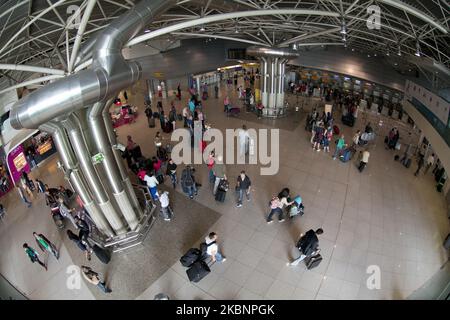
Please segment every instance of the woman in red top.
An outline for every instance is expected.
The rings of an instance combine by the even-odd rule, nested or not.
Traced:
[[[214,174],[213,169],[215,162],[215,150],[211,151],[208,157],[208,161],[207,165],[209,172],[209,180],[211,183],[215,181],[215,177]]]

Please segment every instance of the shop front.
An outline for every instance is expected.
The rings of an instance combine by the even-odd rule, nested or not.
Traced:
[[[28,173],[48,158],[57,152],[56,147],[51,136],[47,133],[39,131],[28,137],[23,141],[15,146],[10,150],[7,151],[6,162],[8,166],[11,178],[15,184],[20,178],[23,171]]]

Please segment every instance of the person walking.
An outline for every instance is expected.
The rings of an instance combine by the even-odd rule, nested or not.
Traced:
[[[215,232],[211,232],[205,239],[205,243],[201,245],[202,253],[203,254],[211,258],[212,262],[224,262],[227,260],[226,259],[219,250],[217,242],[218,237],[216,233]]]
[[[215,181],[214,171],[213,168],[215,164],[215,152],[213,149],[208,156],[208,160],[207,165],[209,172],[208,177],[209,175],[209,181],[210,183],[214,183]]]
[[[43,234],[38,234],[35,232],[33,232],[33,235],[35,239],[37,244],[43,252],[47,251],[52,254],[58,261],[59,257],[59,252],[54,244],[47,239]]]
[[[329,146],[330,142],[332,139],[333,135],[333,131],[332,127],[328,127],[328,129],[326,129],[324,133],[323,140],[324,152],[330,153]]]
[[[217,84],[216,84],[214,88],[215,92],[215,98],[218,99],[219,92],[219,88]]]
[[[189,110],[188,106],[185,106],[182,110],[182,115],[184,122],[184,126],[185,128],[188,127],[187,120],[189,112]]]
[[[224,99],[224,112],[228,112],[230,108],[230,100],[228,94]]]
[[[414,175],[417,176],[424,165],[424,157],[423,155],[419,155],[418,163],[418,167]]]
[[[32,205],[32,203],[26,198],[25,193],[19,185],[16,185],[16,187],[20,197],[24,203],[28,205],[28,207],[29,209]]]
[[[324,134],[324,130],[323,123],[321,120],[316,127],[315,129],[313,149],[314,150],[316,149],[319,153],[320,149],[320,146],[323,141]]]
[[[242,207],[242,203],[244,192],[246,196],[248,201],[250,201],[250,193],[251,183],[250,178],[246,175],[245,171],[241,171],[240,175],[238,176],[237,181],[236,189],[239,195],[238,201],[237,203],[237,207]]]
[[[27,244],[28,243],[24,243],[23,246],[25,252],[30,259],[32,263],[38,262],[38,264],[40,264],[47,272],[47,265],[41,261],[40,261],[38,252]]]
[[[184,193],[188,195],[190,199],[194,199],[194,195],[197,195],[197,189],[194,175],[193,174],[194,169],[192,168],[188,165],[182,172],[181,177],[181,185]]]
[[[424,174],[428,174],[427,173],[430,168],[434,163],[435,161],[435,157],[434,153],[432,154],[427,158],[425,172],[424,170]]]
[[[157,186],[159,183],[153,173],[150,173],[145,175],[143,180],[146,182],[148,188],[153,200],[158,200],[158,197]]]
[[[98,273],[94,271],[89,267],[85,266],[81,266],[82,273],[84,278],[90,283],[96,286],[105,293],[110,293],[113,291],[105,285],[105,281],[101,281]]]
[[[352,141],[353,143],[352,147],[355,147],[359,145],[359,141],[360,141],[361,134],[360,130],[357,130],[357,131],[353,137]]]
[[[177,96],[180,101],[181,101],[181,91],[180,84],[178,84],[177,89]]]
[[[168,191],[164,191],[159,197],[160,202],[161,206],[161,213],[165,221],[171,221],[172,215],[173,217],[173,212],[170,206],[170,202],[169,197],[168,198],[169,193]]]
[[[215,181],[213,191],[213,195],[215,196],[217,192],[218,187],[221,180],[225,180],[227,179],[226,172],[226,167],[224,163],[223,162],[223,156],[218,154],[217,159],[217,160],[213,169],[215,177]]]
[[[38,193],[44,193],[44,195],[46,190],[45,185],[41,180],[37,179],[35,181],[38,191]]]
[[[173,159],[169,159],[168,162],[166,172],[166,176],[167,174],[170,178],[174,189],[176,188],[177,182],[177,178],[176,174],[177,166],[173,161]]]
[[[335,160],[337,156],[341,154],[342,150],[345,148],[346,144],[345,145],[344,135],[342,134],[340,138],[337,140],[335,154],[334,152],[333,159],[334,160]]]
[[[69,219],[74,226],[78,229],[78,227],[72,213],[74,210],[67,207],[68,206],[64,203],[64,199],[62,197],[58,197],[57,201],[60,213],[63,217]]]
[[[307,231],[305,235],[301,237],[297,244],[297,247],[301,253],[300,257],[287,264],[291,266],[296,266],[300,262],[304,260],[307,257],[315,256],[320,252],[319,245],[318,235],[323,234],[323,229],[320,228],[315,231],[311,229],[311,230]]]
[[[358,169],[361,173],[362,172],[366,166],[368,162],[370,155],[369,151],[367,149],[363,151],[362,154],[361,160]]]
[[[243,124],[242,129],[240,129],[238,133],[239,141],[239,155],[242,157],[246,157],[244,156],[248,153],[249,135],[246,125],[244,125]]]

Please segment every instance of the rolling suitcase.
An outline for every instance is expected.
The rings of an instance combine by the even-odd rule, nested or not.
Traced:
[[[219,202],[224,202],[226,197],[226,191],[220,190],[218,189],[215,196],[215,200]]]
[[[195,248],[190,248],[180,259],[180,263],[185,267],[190,267],[199,259],[201,255],[201,251],[199,249]]]
[[[319,253],[318,255],[311,257],[305,258],[305,264],[307,269],[309,270],[314,268],[318,266],[322,260],[322,257]]]
[[[191,267],[187,270],[186,271],[189,281],[197,283],[212,271],[210,269],[206,262],[202,261],[198,261],[194,263],[193,263]]]
[[[340,132],[339,127],[335,125],[333,127],[333,131],[335,135],[338,135]]]
[[[409,168],[411,165],[412,160],[411,159],[407,159],[406,161],[405,159],[404,166],[407,168]]]
[[[346,162],[347,162],[351,159],[352,155],[352,151],[348,149],[346,149],[343,154],[340,158],[341,161],[345,163]]]
[[[111,258],[111,253],[109,250],[98,247],[100,246],[94,245],[92,249],[93,249],[93,251],[97,257],[102,263],[107,264],[110,262]]]
[[[148,118],[148,125],[150,128],[154,128],[155,126],[155,120],[152,116],[152,118]]]

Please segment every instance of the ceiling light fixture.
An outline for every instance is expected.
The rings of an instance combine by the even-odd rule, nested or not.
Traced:
[[[419,41],[417,41],[416,44],[416,51],[415,55],[418,57],[421,57],[421,54]]]
[[[205,30],[204,26],[202,25],[199,31],[202,32],[206,31]]]
[[[148,33],[152,30],[147,29],[143,31],[146,33]]]
[[[402,55],[401,48],[399,45],[397,55],[400,56]]]
[[[346,25],[344,20],[343,18],[342,23],[341,29],[340,33],[345,35],[346,33],[347,35]]]

